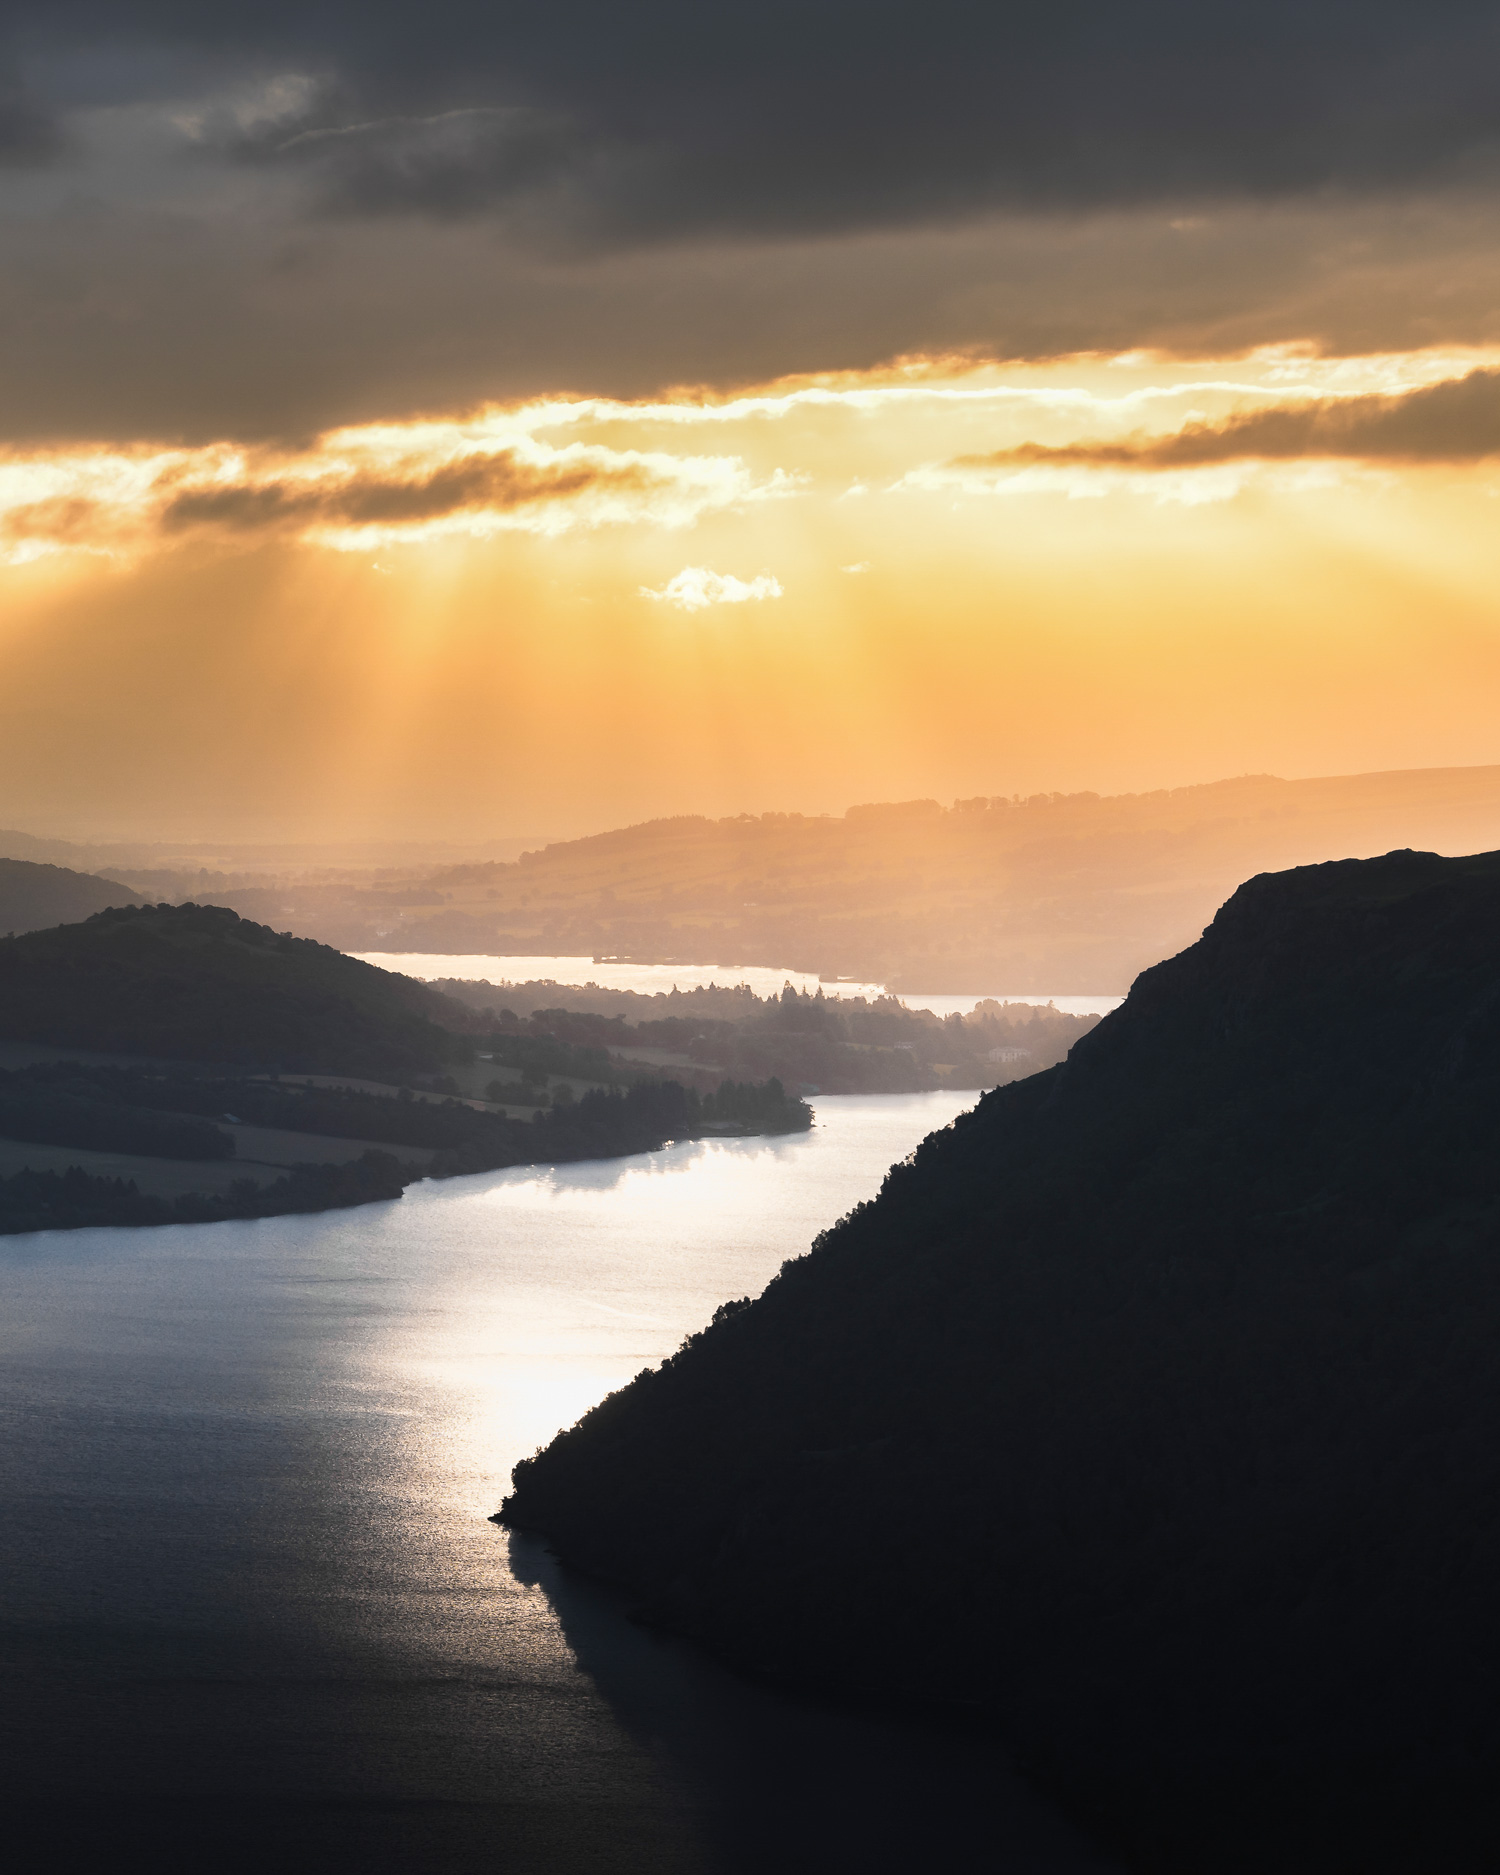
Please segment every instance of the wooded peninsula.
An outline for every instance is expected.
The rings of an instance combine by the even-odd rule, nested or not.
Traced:
[[[226,908],[187,905],[108,909],[83,922],[0,941],[0,1231],[255,1217],[394,1198],[414,1179],[654,1151],[671,1140],[806,1131],[814,1119],[808,1104],[774,1077],[672,1076],[568,1030],[568,1011],[523,1020],[509,1010],[480,1012],[411,980],[241,919]]]

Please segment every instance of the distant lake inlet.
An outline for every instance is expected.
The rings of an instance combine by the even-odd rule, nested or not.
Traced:
[[[355,952],[372,965],[429,981],[440,979],[517,983],[544,981],[653,994],[711,986],[730,987],[745,984],[761,998],[779,994],[786,982],[810,994],[821,988],[825,996],[876,998],[887,994],[883,984],[831,981],[807,973],[761,966],[657,964],[599,961],[587,956],[509,956],[474,954]],[[1053,1006],[1073,1015],[1107,1014],[1125,999],[1118,995],[1045,995],[1030,993],[995,996],[993,1000]],[[982,997],[971,995],[903,995],[899,998],[908,1008],[929,1010],[941,1016],[970,1013]]]

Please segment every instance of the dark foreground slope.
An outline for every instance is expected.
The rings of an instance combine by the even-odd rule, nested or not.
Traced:
[[[308,939],[294,938],[244,920],[226,908],[191,905],[130,907],[101,912],[83,922],[0,940],[0,1039],[228,1064],[273,1066],[283,1070],[405,1076],[435,1069],[469,1054],[469,1044],[440,1024],[448,1012],[463,1026],[465,1013],[411,979],[381,970]]]
[[[1500,1861],[1500,957],[1500,854],[1457,860],[1406,852],[1255,878],[1227,903],[1198,946],[1139,978],[1128,1000],[1056,1068],[990,1094],[776,1280],[518,1468],[505,1518],[549,1533],[564,1557],[631,1586],[655,1614],[757,1671],[842,1690],[974,1705],[997,1718],[1022,1757],[1150,1869],[1459,1869]]]

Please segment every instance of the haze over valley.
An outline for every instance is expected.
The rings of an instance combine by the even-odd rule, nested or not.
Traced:
[[[1366,856],[1404,846],[1452,854],[1500,846],[1500,767],[1303,779],[1254,776],[1136,795],[1064,794],[872,803],[830,817],[781,812],[716,820],[690,814],[520,851],[515,857],[357,868],[258,854],[256,866],[138,864],[161,855],[0,832],[0,849],[68,863],[94,861],[106,878],[145,898],[230,904],[245,917],[353,952],[607,957],[650,963],[753,965],[885,985],[898,994],[1124,994],[1138,971],[1188,946],[1243,877],[1333,856]],[[61,920],[7,899],[0,875],[0,928]]]

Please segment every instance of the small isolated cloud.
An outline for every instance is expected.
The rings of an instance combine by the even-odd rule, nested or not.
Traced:
[[[733,604],[779,598],[784,594],[778,579],[769,575],[760,575],[749,581],[700,567],[685,567],[660,589],[643,586],[638,590],[642,597],[671,604],[685,611],[695,611],[719,604]]]
[[[856,575],[865,573],[870,570],[870,562],[862,561],[842,566],[840,570],[848,574]]]

